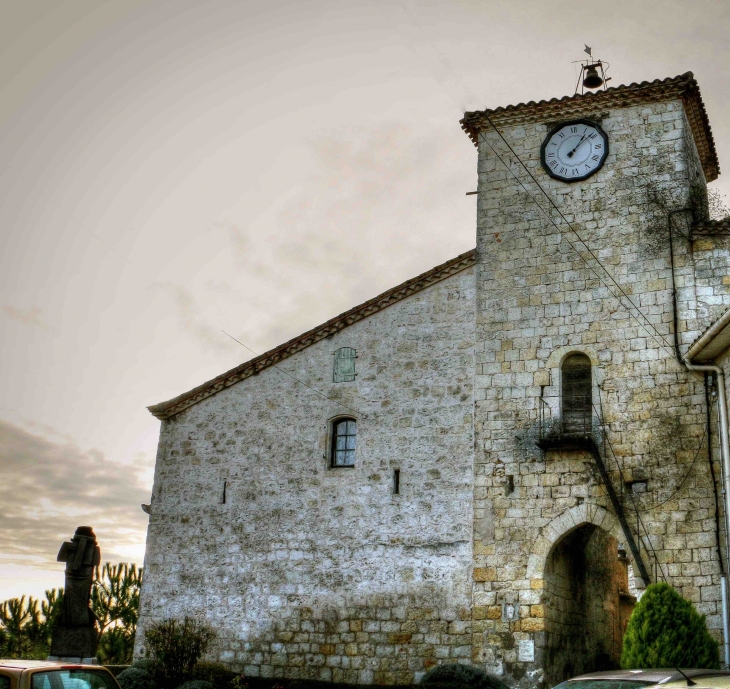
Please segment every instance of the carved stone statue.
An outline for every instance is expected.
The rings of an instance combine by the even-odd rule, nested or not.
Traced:
[[[90,607],[90,599],[94,568],[98,567],[101,558],[95,535],[90,526],[79,526],[71,541],[62,544],[57,557],[57,561],[66,563],[62,614],[53,629],[51,647],[51,656],[62,658],[90,658],[95,657],[98,643],[98,631],[96,625],[96,618]]]

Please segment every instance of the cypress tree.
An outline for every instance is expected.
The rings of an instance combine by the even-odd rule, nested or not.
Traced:
[[[630,618],[624,638],[621,665],[623,669],[676,668],[719,668],[718,644],[707,630],[704,615],[700,615],[689,601],[679,595],[675,589],[665,583],[649,585],[637,604]]]

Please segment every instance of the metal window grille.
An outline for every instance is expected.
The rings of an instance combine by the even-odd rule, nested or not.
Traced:
[[[357,433],[357,425],[355,419],[342,419],[335,422],[333,427],[331,460],[334,467],[339,467],[354,466],[355,462],[356,437]]]
[[[569,356],[565,359],[562,368],[562,430],[564,435],[575,436],[581,436],[590,435],[592,428],[592,391],[591,368],[590,360],[586,355],[577,353]]]
[[[356,350],[348,347],[344,347],[337,350],[334,354],[334,382],[351,382],[355,380],[356,375],[355,368]]]

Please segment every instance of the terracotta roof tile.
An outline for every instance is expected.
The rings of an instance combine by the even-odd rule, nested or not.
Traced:
[[[583,115],[589,110],[612,107],[624,107],[647,102],[675,99],[681,99],[698,149],[706,179],[709,183],[719,176],[720,170],[713,137],[699,87],[691,71],[676,77],[612,87],[607,90],[514,105],[465,113],[461,123],[462,128],[476,145],[479,131],[491,129],[490,119],[494,125],[509,125]]]
[[[181,395],[170,400],[148,407],[149,411],[156,417],[162,420],[171,417],[226,388],[239,382],[273,365],[329,336],[382,310],[406,298],[475,264],[475,249],[456,257],[369,300],[267,352],[252,359]]]
[[[730,234],[730,217],[719,220],[708,220],[696,222],[692,228],[694,235]]]

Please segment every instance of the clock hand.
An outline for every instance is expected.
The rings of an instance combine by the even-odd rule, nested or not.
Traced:
[[[569,152],[567,154],[568,157],[572,157],[575,152],[577,149],[586,138],[587,136],[587,129],[586,132],[575,147]]]

